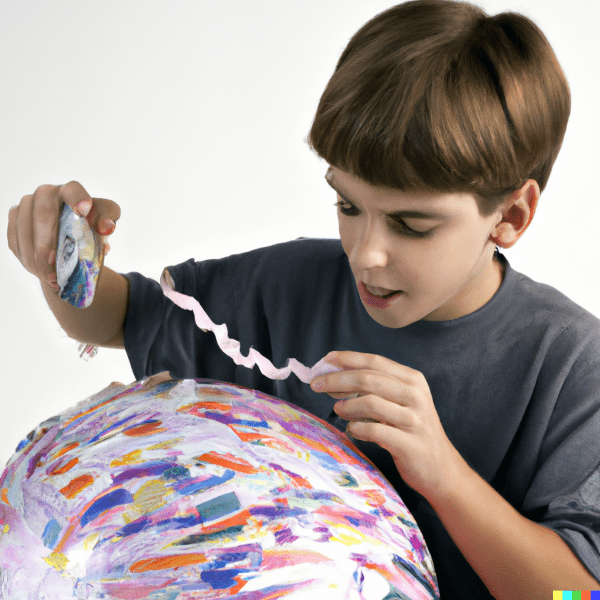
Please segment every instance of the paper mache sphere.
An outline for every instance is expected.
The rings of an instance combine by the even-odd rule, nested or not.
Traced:
[[[0,479],[0,548],[1,596],[6,600],[116,599],[182,600],[235,597],[242,600],[285,598],[391,600],[425,600],[439,597],[432,561],[419,529],[394,489],[346,435],[305,411],[286,402],[240,386],[207,380],[173,380],[161,374],[130,385],[114,384],[58,416],[43,422],[20,444]]]

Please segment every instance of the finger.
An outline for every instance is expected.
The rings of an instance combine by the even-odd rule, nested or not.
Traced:
[[[116,223],[121,215],[121,211],[119,205],[115,202],[111,200],[99,198],[93,198],[93,203],[91,209],[86,218],[92,229],[102,236],[107,236],[112,234],[116,227]]]
[[[31,224],[33,245],[33,260],[37,276],[42,280],[47,282],[56,289],[56,271],[55,262],[59,222],[60,202],[58,196],[58,186],[45,185],[37,188],[32,197],[31,204],[31,216],[29,220]]]
[[[340,367],[345,370],[368,370],[385,372],[408,383],[413,383],[422,376],[420,372],[385,357],[379,355],[349,351],[334,351],[325,356],[325,361],[333,365]]]
[[[349,398],[354,394],[359,393],[361,397],[371,394],[392,402],[407,405],[414,405],[420,388],[414,388],[400,380],[386,373],[363,370],[350,370],[332,373],[319,377],[311,382],[311,386],[315,391],[324,392],[335,398]]]
[[[13,252],[18,259],[19,257],[19,252],[18,245],[17,232],[18,206],[14,206],[10,208],[9,213],[7,231],[7,237],[9,249]]]
[[[114,201],[100,198],[92,198],[84,187],[78,181],[72,181],[61,186],[59,190],[60,199],[65,203],[69,205],[74,212],[80,216],[85,217],[92,228],[100,235],[110,235],[115,229],[116,222],[120,217],[121,212],[118,204]]]
[[[358,440],[376,443],[386,450],[391,451],[395,446],[395,441],[399,432],[395,429],[385,424],[369,421],[354,421],[347,424],[346,430],[347,434]]]
[[[334,411],[343,419],[351,422],[356,421],[372,421],[386,424],[392,427],[402,429],[412,429],[416,424],[415,416],[412,410],[399,404],[387,401],[371,394],[354,399],[346,400],[338,402],[334,405]]]
[[[25,268],[30,272],[37,275],[33,259],[32,217],[32,196],[26,196],[22,198],[17,214],[16,232],[18,257]]]

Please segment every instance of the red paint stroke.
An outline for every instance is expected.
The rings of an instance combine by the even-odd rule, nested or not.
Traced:
[[[59,491],[67,498],[72,499],[83,490],[94,482],[94,478],[90,474],[85,474],[74,479],[68,484]]]
[[[53,468],[48,474],[51,476],[64,474],[78,464],[79,460],[78,458],[74,458],[70,460],[70,461],[63,465],[58,465]]]
[[[163,422],[159,420],[154,422],[148,423],[144,423],[140,425],[131,427],[121,432],[125,435],[132,437],[139,437],[152,435],[160,432],[167,431],[167,428],[158,428]]]
[[[206,453],[196,458],[203,462],[220,466],[239,472],[249,474],[253,474],[260,471],[254,467],[248,462],[241,458],[228,453],[221,454],[216,452],[212,452],[210,453]]]
[[[231,405],[215,402],[200,402],[184,406],[177,409],[177,412],[182,412],[194,415],[200,417],[204,417],[205,415],[204,411],[207,410],[223,412],[227,412],[231,411]]]
[[[190,554],[182,554],[165,556],[154,558],[141,560],[134,563],[129,567],[129,571],[133,573],[139,573],[147,571],[154,571],[170,569],[176,569],[185,566],[204,563],[207,559],[205,554],[195,553]]]

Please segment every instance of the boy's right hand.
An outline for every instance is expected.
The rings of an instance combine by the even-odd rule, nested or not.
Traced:
[[[18,206],[10,208],[7,234],[9,247],[26,269],[57,292],[58,288],[55,265],[60,213],[63,203],[68,204],[78,216],[85,217],[92,229],[102,236],[102,241],[113,232],[121,211],[119,205],[110,200],[91,197],[80,183],[73,181],[61,186],[42,185],[31,195],[24,196]]]

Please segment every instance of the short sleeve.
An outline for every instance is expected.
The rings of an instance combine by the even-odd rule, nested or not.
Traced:
[[[556,364],[550,359],[547,367],[554,370],[554,379],[560,383],[560,389],[537,458],[537,468],[525,499],[524,509],[537,515],[535,520],[557,532],[596,579],[600,580],[600,330],[596,320],[575,323],[564,330],[557,345],[562,350],[553,352]]]
[[[162,371],[169,371],[174,378],[210,378],[233,382],[235,364],[224,360],[213,335],[209,335],[199,330],[194,321],[193,313],[179,308],[164,296],[158,282],[137,273],[123,274],[131,281],[130,301],[124,325],[124,344],[134,375],[137,380]],[[199,262],[190,259],[184,263],[167,268],[173,279],[177,290],[185,294],[196,296],[216,323],[227,323],[232,337],[236,334],[237,323],[234,299],[231,293],[231,262],[214,260]]]

